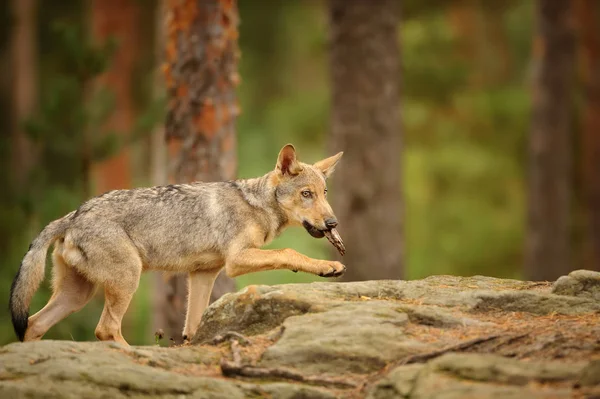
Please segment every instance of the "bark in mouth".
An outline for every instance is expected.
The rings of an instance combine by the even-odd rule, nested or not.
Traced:
[[[325,232],[325,235],[330,243],[337,249],[341,256],[344,256],[345,252],[346,251],[345,246],[341,237],[335,228],[333,228],[330,230]]]
[[[318,238],[322,238],[326,236],[329,241],[338,251],[342,257],[345,253],[345,247],[343,241],[341,237],[335,228],[328,230],[321,230],[317,228],[308,222],[304,221],[303,226],[309,234],[313,237]]]

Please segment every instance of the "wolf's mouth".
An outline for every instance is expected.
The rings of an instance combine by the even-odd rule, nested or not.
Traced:
[[[325,235],[324,231],[317,228],[311,224],[305,221],[303,221],[302,225],[311,236],[317,238],[323,238]]]

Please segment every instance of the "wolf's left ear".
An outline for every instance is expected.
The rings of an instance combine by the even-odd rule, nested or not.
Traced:
[[[301,167],[297,161],[295,147],[291,144],[286,144],[280,151],[277,162],[276,168],[281,174],[285,175],[289,175],[293,176],[298,174],[301,170]]]
[[[313,166],[317,168],[322,171],[326,178],[330,177],[334,171],[336,166],[340,160],[344,152],[340,152],[335,155],[317,162]]]

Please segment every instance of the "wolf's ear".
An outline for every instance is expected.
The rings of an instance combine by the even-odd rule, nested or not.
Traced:
[[[281,174],[285,175],[287,174],[293,176],[298,174],[302,170],[297,160],[295,148],[292,144],[286,144],[281,150],[278,157],[276,168]]]
[[[322,171],[326,178],[330,177],[334,171],[336,166],[340,160],[344,152],[340,152],[335,155],[317,162],[313,166]]]

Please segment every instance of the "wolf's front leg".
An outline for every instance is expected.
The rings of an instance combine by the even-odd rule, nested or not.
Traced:
[[[215,270],[190,272],[188,279],[188,300],[186,318],[183,334],[183,341],[191,340],[197,329],[200,323],[203,312],[207,308],[215,281],[221,269]]]
[[[314,274],[325,277],[334,277],[341,276],[347,268],[339,262],[313,259],[299,253],[291,249],[272,250],[250,249],[245,249],[233,255],[226,260],[226,271],[228,276],[234,277],[253,272],[282,269],[286,269],[294,271],[301,271]]]

